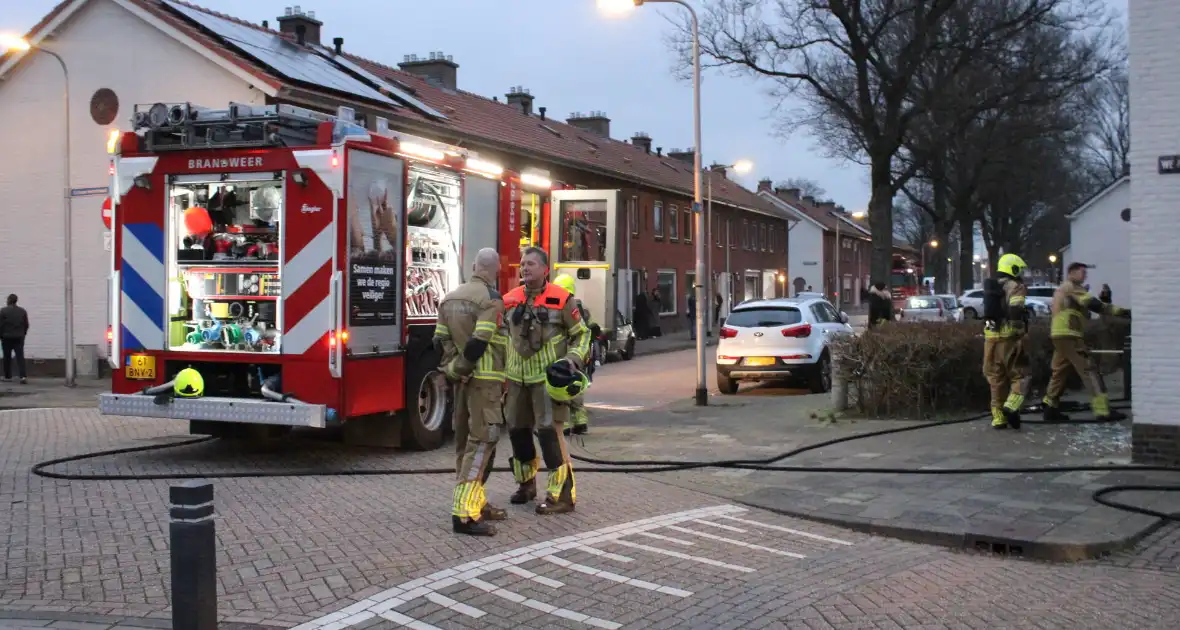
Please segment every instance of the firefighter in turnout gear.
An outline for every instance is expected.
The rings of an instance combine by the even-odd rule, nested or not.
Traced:
[[[585,395],[579,395],[569,401],[571,420],[571,427],[566,427],[563,434],[586,434],[588,430],[588,411],[585,406]],[[553,283],[569,292],[584,323],[591,331],[592,337],[597,327],[593,322],[589,313],[575,293],[575,281],[573,277],[567,274],[560,274],[554,279]],[[589,355],[583,358],[586,376],[593,378],[594,366],[592,358]]]
[[[547,377],[550,372],[579,371],[589,351],[590,333],[568,291],[547,281],[549,256],[541,248],[529,247],[523,251],[521,261],[522,285],[509,292],[504,299],[505,313],[504,324],[507,328],[507,372],[508,386],[505,410],[509,425],[509,436],[513,452],[512,467],[519,488],[511,497],[512,504],[524,504],[536,497],[537,452],[533,437],[534,430],[543,460],[549,472],[544,498],[536,507],[536,513],[544,515],[572,512],[576,501],[576,488],[571,462],[562,433],[570,415],[569,399],[554,400],[547,388]],[[561,368],[554,368],[561,361],[569,364]]]
[[[1075,262],[1069,265],[1066,279],[1054,294],[1051,308],[1052,314],[1051,337],[1054,348],[1052,363],[1052,375],[1043,400],[1044,420],[1048,422],[1064,422],[1069,418],[1059,410],[1060,398],[1064,392],[1070,368],[1077,369],[1091,397],[1091,408],[1098,419],[1115,421],[1125,419],[1125,415],[1110,408],[1108,395],[1103,378],[1096,361],[1085,344],[1083,331],[1088,312],[1131,318],[1131,310],[1105,303],[1088,293],[1085,286],[1087,264]]]
[[[1030,383],[1030,366],[1025,344],[1028,315],[1026,304],[1027,289],[1022,279],[1023,274],[1027,267],[1024,261],[1016,254],[1003,254],[997,264],[997,277],[987,279],[984,284],[984,298],[985,342],[983,371],[989,383],[991,394],[992,427],[998,429],[1020,429],[1020,412]]]
[[[442,350],[441,372],[454,387],[453,422],[456,440],[457,481],[453,496],[452,519],[454,533],[491,537],[496,531],[487,521],[505,520],[507,512],[486,502],[485,486],[493,466],[496,448],[504,420],[502,409],[507,339],[501,334],[504,309],[502,297],[494,287],[499,274],[500,258],[495,249],[485,248],[476,253],[473,278],[445,296],[440,305],[434,340]]]

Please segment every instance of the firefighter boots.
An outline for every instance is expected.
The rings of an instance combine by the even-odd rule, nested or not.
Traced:
[[[536,479],[534,478],[527,482],[519,484],[517,491],[510,497],[510,502],[516,505],[525,504],[535,499],[537,495]]]
[[[1056,406],[1051,406],[1047,403],[1042,405],[1043,407],[1043,421],[1047,423],[1056,423],[1067,422],[1070,420],[1069,416],[1065,414]]]
[[[547,496],[543,501],[536,506],[535,511],[538,515],[552,515],[570,513],[575,511],[575,504],[566,496],[558,498],[551,496]]]
[[[507,519],[507,511],[488,503],[484,505],[481,511],[481,521],[502,521]]]
[[[481,520],[467,519],[463,519],[457,516],[452,516],[453,532],[455,533],[473,536],[488,537],[494,536],[496,532],[495,528],[491,525]]]

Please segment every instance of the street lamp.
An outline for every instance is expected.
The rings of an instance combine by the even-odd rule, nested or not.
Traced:
[[[696,217],[697,234],[703,236],[705,232],[704,217],[702,205],[702,176],[701,91],[701,74],[699,20],[695,9],[685,0],[597,0],[599,9],[606,13],[618,15],[628,12],[648,2],[664,2],[678,4],[688,10],[691,18],[694,102],[694,198],[693,211]],[[697,377],[695,399],[697,406],[707,406],[708,400],[705,351],[706,347],[706,334],[703,304],[704,298],[702,279],[705,273],[705,246],[703,238],[697,238],[696,246],[695,283],[694,290],[698,307],[694,324],[696,329]]]
[[[20,52],[33,50],[52,56],[61,67],[64,79],[63,103],[64,107],[64,182],[63,192],[64,222],[64,266],[65,370],[65,383],[67,387],[75,387],[75,355],[73,321],[74,298],[73,294],[72,255],[72,207],[70,189],[70,164],[71,160],[70,147],[69,74],[66,64],[60,55],[43,47],[33,45],[25,39],[18,36],[7,34],[0,34],[0,52]]]
[[[927,247],[937,249],[939,245],[939,241],[935,239],[923,244],[922,249],[922,259],[923,283],[925,277],[927,262]]]
[[[713,291],[711,283],[711,256],[705,255],[704,293],[708,299],[705,315],[705,331],[711,331],[712,323],[709,316],[712,309],[712,299]],[[712,176],[710,175],[707,185],[707,196],[706,211],[704,219],[705,229],[703,234],[705,251],[708,251],[708,243],[711,238],[712,216]],[[720,167],[727,170],[732,169],[740,175],[748,174],[753,168],[753,161],[742,159],[733,164]],[[726,243],[726,273],[730,274],[729,263],[728,237]],[[703,305],[698,301],[698,312]]]
[[[1050,276],[1051,282],[1056,282],[1057,272],[1056,265],[1058,258],[1055,254],[1051,254],[1047,257],[1052,266]]]
[[[842,310],[842,301],[843,297],[842,284],[842,278],[840,272],[840,266],[841,240],[840,236],[842,219],[839,213],[829,213],[836,218],[835,239],[835,267],[836,285],[835,290],[837,311]],[[863,211],[857,211],[850,214],[851,218],[859,220],[868,215]]]

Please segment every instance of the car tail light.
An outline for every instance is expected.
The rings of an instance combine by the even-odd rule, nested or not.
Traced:
[[[805,338],[810,336],[812,328],[809,323],[802,323],[804,324],[790,326],[782,329],[781,333],[784,337],[797,338]]]
[[[737,337],[738,331],[732,328],[726,327],[722,327],[720,331],[720,338],[725,339]]]

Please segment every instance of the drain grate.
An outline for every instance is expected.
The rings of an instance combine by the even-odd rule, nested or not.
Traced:
[[[976,551],[998,555],[1024,557],[1024,550],[1022,545],[995,540],[979,539],[975,539],[973,547]]]

